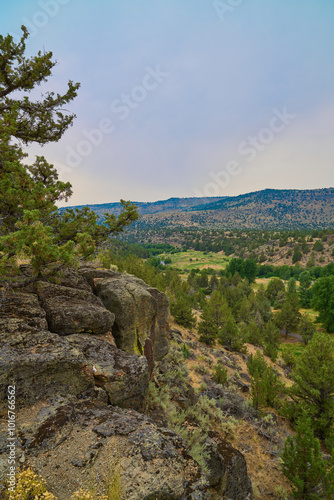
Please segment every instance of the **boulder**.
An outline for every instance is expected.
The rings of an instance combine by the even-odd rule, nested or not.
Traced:
[[[222,496],[228,500],[251,500],[253,497],[251,481],[247,473],[247,468],[246,461],[242,453],[235,449],[226,441],[221,438],[218,433],[210,431],[209,436],[206,441],[206,452],[208,456],[206,463],[208,471],[208,479],[210,483]]]
[[[127,354],[115,347],[106,337],[102,338],[90,335],[72,335],[65,337],[46,331],[39,331],[27,325],[22,318],[0,319],[0,392],[1,396],[0,411],[6,411],[7,385],[16,385],[17,406],[22,407],[40,400],[48,396],[77,395],[95,386],[103,388],[110,403],[123,407],[145,410],[149,379],[148,368],[146,357]]]
[[[93,284],[95,292],[108,310],[115,314],[115,321],[112,332],[119,348],[131,354],[145,354],[148,359],[151,371],[153,361],[161,359],[169,351],[169,301],[167,296],[158,290],[149,286],[142,280],[130,275],[107,271],[103,274],[89,270],[86,274]]]
[[[146,406],[146,399],[148,388],[149,379],[148,366],[145,356],[130,355],[115,347],[104,338],[100,338],[90,335],[77,334],[68,336],[67,339],[72,347],[79,351],[83,356],[93,375],[94,379],[95,385],[104,389],[108,396],[110,404],[119,406],[123,408],[133,408],[139,411],[143,411]]]
[[[46,480],[48,490],[60,500],[68,500],[73,493],[80,488],[95,483],[97,488],[96,496],[105,492],[104,487],[106,479],[112,480],[116,476],[120,480],[123,498],[130,500],[143,500],[156,499],[160,500],[191,499],[203,500],[209,498],[208,491],[209,485],[203,472],[197,463],[190,457],[180,436],[165,428],[159,428],[147,417],[131,410],[108,406],[96,400],[47,401],[18,413],[17,418],[18,437],[17,456],[24,465],[31,467]],[[0,442],[0,463],[7,452],[5,444]]]
[[[36,294],[18,292],[8,289],[7,291],[3,292],[0,305],[0,318],[17,318],[24,319],[24,323],[29,327],[35,328],[43,330],[47,330],[48,326],[44,309],[41,307]]]
[[[94,385],[94,379],[91,371],[87,369],[87,365],[81,353],[63,338],[51,332],[37,330],[27,325],[22,318],[0,319],[0,411],[7,411],[7,385],[16,385],[16,404],[18,408],[52,395],[78,394]]]
[[[45,311],[49,330],[60,335],[67,335],[75,333],[87,333],[102,334],[111,331],[115,316],[105,308],[100,299],[93,294],[91,289],[87,290],[81,288],[79,289],[61,285],[52,284],[48,282],[39,281],[36,285],[37,293],[42,306]]]

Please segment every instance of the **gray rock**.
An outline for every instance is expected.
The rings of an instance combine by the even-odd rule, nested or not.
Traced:
[[[59,500],[67,500],[79,487],[89,483],[94,474],[97,487],[97,495],[103,492],[104,479],[118,470],[122,487],[122,497],[132,500],[147,500],[151,499],[166,500],[182,500],[191,499],[204,500],[208,498],[209,485],[203,472],[199,466],[188,454],[181,437],[168,429],[159,428],[147,417],[133,410],[128,410],[103,405],[96,401],[70,401],[66,404],[45,401],[43,411],[34,407],[22,417],[18,414],[18,427],[21,438],[20,451],[25,454],[25,465],[32,468],[46,480],[48,489],[52,491]]]
[[[150,287],[141,280],[133,276],[107,271],[109,277],[99,277],[100,270],[93,279],[94,271],[90,271],[89,280],[94,282],[94,289],[108,310],[115,314],[115,322],[112,332],[118,347],[131,354],[145,354],[149,361],[161,359],[169,351],[169,302],[166,295],[154,288]],[[105,271],[101,274],[105,276]]]
[[[48,326],[44,309],[40,306],[37,295],[29,293],[16,292],[10,289],[5,292],[2,295],[0,303],[0,318],[18,318],[23,319],[25,324],[30,327],[42,330],[47,330]]]
[[[227,442],[220,437],[218,433],[210,431],[209,436],[206,441],[206,451],[209,456],[206,462],[209,471],[208,478],[211,486],[212,486],[227,499],[234,500],[250,500],[253,498],[251,481],[247,473],[247,468],[246,461],[242,453],[235,449]]]
[[[96,386],[103,388],[108,395],[110,404],[119,406],[125,408],[133,408],[140,411],[145,410],[149,379],[148,366],[146,358],[128,354],[115,347],[105,339],[90,335],[77,334],[68,336],[67,339],[72,346],[82,354],[85,361],[91,370]]]
[[[94,379],[91,372],[87,369],[87,365],[81,353],[73,347],[63,338],[53,333],[46,331],[38,331],[28,326],[23,319],[16,318],[0,319],[0,408],[6,408],[7,390],[7,385],[16,385],[16,404],[18,408],[52,395],[67,394],[78,394],[94,385]]]
[[[52,332],[62,335],[66,335],[74,333],[89,333],[102,334],[111,331],[115,316],[105,308],[99,298],[94,295],[91,290],[77,289],[66,286],[53,284],[46,282],[38,282],[36,286],[39,299],[44,310],[45,310],[48,324],[48,329]]]

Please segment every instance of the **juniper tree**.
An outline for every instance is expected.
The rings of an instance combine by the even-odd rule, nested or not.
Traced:
[[[311,305],[315,310],[319,312],[318,320],[324,324],[328,332],[334,332],[334,275],[331,275],[322,277],[316,281],[311,290],[313,296]]]
[[[296,436],[293,438],[290,437],[286,439],[282,455],[282,468],[283,472],[293,485],[294,498],[302,500],[315,500],[320,498],[314,491],[320,483],[325,474],[324,463],[321,454],[319,441],[314,435],[311,425],[311,419],[304,412],[296,424]]]
[[[251,376],[251,386],[252,390],[251,394],[253,406],[260,411],[267,406],[271,406],[276,407],[279,401],[279,397],[284,391],[284,386],[279,377],[272,367],[268,365],[261,351],[257,350],[255,355],[251,354],[247,362],[247,366],[249,373]]]
[[[302,338],[305,345],[307,345],[309,341],[310,341],[317,330],[315,325],[314,323],[308,314],[303,314],[300,319],[299,326],[298,330]]]
[[[300,286],[299,291],[299,295],[300,303],[303,308],[309,308],[311,304],[312,294],[311,290],[312,280],[310,273],[308,271],[304,271],[300,274],[299,278]]]
[[[327,334],[323,332],[316,332],[303,351],[297,362],[293,372],[294,383],[290,391],[290,395],[296,407],[295,415],[299,409],[304,409],[312,419],[312,424],[316,434],[321,439],[329,438],[333,437],[334,411],[334,340]]]
[[[57,170],[42,157],[37,157],[33,165],[26,165],[23,160],[27,155],[23,153],[22,146],[35,142],[41,144],[58,141],[73,122],[75,116],[64,109],[76,96],[80,85],[69,80],[65,94],[47,92],[38,100],[30,99],[30,92],[49,78],[56,63],[52,58],[52,52],[40,52],[30,58],[25,55],[28,30],[22,25],[22,36],[19,42],[15,43],[12,36],[0,36],[0,190],[1,194],[0,207],[0,271],[7,274],[9,265],[15,265],[17,252],[29,256],[37,274],[47,262],[73,263],[74,258],[87,257],[93,253],[96,247],[111,234],[116,234],[138,217],[135,207],[128,202],[122,201],[122,212],[118,218],[106,213],[104,223],[99,225],[95,214],[87,208],[77,211],[72,210],[59,213],[56,203],[60,201],[67,201],[73,192],[70,183],[59,181]]]
[[[279,278],[272,278],[269,282],[265,292],[266,296],[269,300],[271,305],[273,306],[279,294],[282,293],[285,297],[286,292],[285,291],[285,287],[283,281]]]
[[[282,306],[282,309],[276,314],[274,319],[276,324],[280,329],[284,330],[287,338],[289,333],[291,333],[297,330],[299,323],[300,316],[299,307],[299,301],[297,295],[292,294],[287,296]]]
[[[286,439],[281,457],[282,461],[282,469],[284,474],[291,482],[293,486],[293,498],[303,500],[332,500],[334,496],[334,462],[333,457],[329,460],[325,460],[322,455],[319,441],[314,435],[311,418],[304,411],[299,418],[296,425],[296,435]]]

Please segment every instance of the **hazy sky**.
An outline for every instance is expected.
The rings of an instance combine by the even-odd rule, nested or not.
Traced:
[[[265,188],[316,188],[333,186],[334,130],[334,0],[94,0],[0,0],[0,34],[20,35],[20,24],[26,24],[31,34],[28,49],[30,55],[39,50],[51,50],[58,62],[52,78],[40,90],[65,91],[68,79],[81,83],[78,97],[69,109],[77,114],[74,125],[57,144],[29,147],[30,155],[42,154],[59,169],[62,179],[72,182],[74,193],[69,204],[102,203],[125,199],[149,201],[177,196],[235,195]]]

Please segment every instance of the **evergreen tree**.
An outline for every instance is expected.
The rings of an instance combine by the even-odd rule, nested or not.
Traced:
[[[257,346],[262,346],[263,344],[263,338],[261,330],[259,326],[253,318],[247,325],[245,329],[245,334],[244,332],[245,337],[244,339],[245,341]]]
[[[260,286],[255,298],[254,308],[255,316],[258,312],[261,318],[261,323],[265,323],[271,320],[273,316],[272,311],[270,304],[270,302],[266,296],[265,288],[261,285]],[[260,324],[257,326],[261,326]]]
[[[271,305],[273,306],[279,294],[281,293],[285,295],[285,287],[283,281],[279,278],[274,278],[269,281],[269,282],[267,286],[265,294],[266,294],[266,296],[269,300]]]
[[[243,277],[244,277],[251,283],[255,282],[255,281],[257,274],[257,268],[256,261],[252,259],[249,258],[244,261],[243,273]]]
[[[182,294],[172,300],[170,305],[171,313],[173,314],[175,321],[179,324],[188,328],[194,327],[196,323],[196,319],[193,314],[190,300],[186,295]]]
[[[275,319],[276,324],[280,329],[284,330],[287,338],[289,332],[293,332],[297,330],[299,322],[300,315],[299,310],[299,304],[298,297],[294,294],[287,296],[287,297],[282,306],[281,311],[276,314]]]
[[[208,345],[214,345],[218,334],[218,329],[216,324],[211,315],[210,307],[207,304],[204,308],[201,316],[201,320],[198,326],[198,332],[200,335],[199,340],[204,343]]]
[[[306,265],[307,268],[311,268],[315,266],[316,262],[315,259],[315,255],[313,251]]]
[[[294,247],[294,250],[292,258],[292,263],[294,264],[300,261],[302,257],[302,253],[301,252],[299,244]]]
[[[245,323],[249,322],[249,321],[251,317],[251,311],[252,305],[250,300],[245,296],[244,298],[238,301],[238,302],[233,310],[234,315],[236,318],[238,322],[245,322]]]
[[[260,264],[266,261],[267,259],[266,254],[265,256],[263,249],[259,257],[259,262]]]
[[[283,391],[283,385],[279,379],[278,375],[275,372],[272,367],[268,366],[266,361],[261,351],[258,350],[254,356],[251,354],[247,362],[247,366],[249,373],[251,376],[251,383],[252,393],[251,393],[253,405],[256,409],[260,411],[267,406],[277,406],[279,398]]]
[[[282,455],[283,467],[283,472],[293,485],[294,498],[302,500],[316,500],[322,498],[315,493],[316,486],[320,486],[321,480],[325,478],[326,472],[324,462],[321,455],[319,440],[314,436],[310,417],[304,412],[296,424],[296,437],[286,439]]]
[[[308,314],[303,314],[300,319],[299,326],[299,332],[302,338],[306,346],[316,332],[317,331],[315,326],[313,322]]]
[[[273,321],[268,321],[264,326],[262,330],[262,336],[264,344],[264,354],[270,357],[272,361],[275,361],[277,357],[279,347],[280,331],[276,326]]]
[[[219,338],[219,342],[223,345],[225,345],[236,351],[241,351],[243,347],[243,342],[238,328],[234,319],[230,318],[225,321],[220,329],[218,334]]]
[[[312,306],[315,310],[319,312],[318,320],[324,324],[328,332],[334,332],[334,275],[330,275],[321,278],[316,281],[312,288]]]
[[[231,311],[226,300],[218,290],[215,290],[212,294],[205,307],[201,316],[201,320],[199,324],[199,333],[201,334],[200,341],[211,345],[215,343],[215,339],[221,334],[221,330],[228,321],[233,319],[232,311]]]
[[[288,286],[287,295],[290,296],[294,295],[297,296],[297,283],[295,278],[293,277],[289,279]]]
[[[311,289],[312,279],[310,273],[307,271],[303,271],[299,276],[300,287],[299,290],[299,297],[300,303],[303,308],[309,308],[311,304],[312,294]]]
[[[334,340],[328,334],[321,332],[317,332],[313,336],[299,358],[293,373],[294,384],[291,388],[290,393],[292,399],[297,406],[306,410],[308,414],[312,419],[312,424],[317,436],[323,439],[333,436],[334,410]]]

